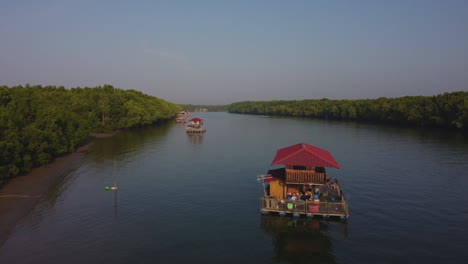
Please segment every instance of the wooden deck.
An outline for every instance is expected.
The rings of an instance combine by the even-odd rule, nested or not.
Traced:
[[[337,185],[337,188],[333,189],[327,186],[323,186],[321,191],[322,195],[318,198],[321,200],[317,202],[309,200],[304,201],[298,200],[294,201],[285,199],[279,200],[275,197],[261,197],[261,212],[266,214],[269,213],[278,213],[281,215],[289,214],[298,215],[332,217],[339,217],[346,220],[349,216],[349,210],[346,198]],[[327,193],[327,196],[322,194]]]
[[[206,132],[206,128],[202,127],[201,128],[187,127],[186,130],[187,133],[202,133]]]

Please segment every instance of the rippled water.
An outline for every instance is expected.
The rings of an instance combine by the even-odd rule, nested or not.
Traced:
[[[223,113],[202,113],[195,116],[206,119],[207,131],[204,135],[187,136],[183,128],[171,122],[156,127],[126,132],[112,138],[96,140],[82,165],[63,179],[16,228],[0,249],[0,263],[268,263],[399,263],[416,262],[435,263],[466,262],[468,254],[468,136],[459,132],[405,128],[355,123],[239,115]],[[338,178],[350,201],[350,219],[347,224],[300,218],[260,216],[259,212],[261,185],[256,182],[256,175],[266,173],[277,149],[301,142],[305,142],[329,150],[343,168],[339,170],[329,169],[330,176]],[[105,191],[104,186],[113,184],[113,161],[118,163],[119,192]]]

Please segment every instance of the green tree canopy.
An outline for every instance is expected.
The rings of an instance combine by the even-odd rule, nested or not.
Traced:
[[[64,87],[32,85],[9,87],[0,85],[0,183],[5,180],[20,173],[28,172],[31,168],[50,162],[54,157],[73,151],[87,140],[91,132],[111,131],[116,129],[136,127],[151,124],[158,121],[175,117],[180,110],[179,106],[134,90],[127,90],[117,89],[110,85],[99,86],[92,88],[79,88],[65,89]]]
[[[228,106],[228,111],[233,113],[252,114],[304,117],[343,120],[355,120],[424,126],[435,126],[462,129],[468,129],[468,92],[460,92],[446,93],[435,96],[428,97],[422,96],[409,96],[397,98],[384,98],[360,100],[330,100],[326,99],[314,100],[284,101],[247,101],[234,103]]]

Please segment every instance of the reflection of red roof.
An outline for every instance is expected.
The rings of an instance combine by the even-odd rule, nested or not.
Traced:
[[[193,119],[188,120],[190,121],[203,121],[203,119],[197,118],[193,118]]]
[[[278,150],[272,164],[294,165],[299,166],[329,167],[338,168],[339,170],[340,166],[333,157],[328,151],[305,143],[301,143],[284,148]]]

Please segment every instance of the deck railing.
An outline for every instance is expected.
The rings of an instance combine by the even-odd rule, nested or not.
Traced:
[[[300,170],[286,169],[286,182],[289,183],[295,183],[310,184],[308,183],[314,184],[312,183],[319,184],[324,184],[326,181],[326,173],[316,173],[312,171],[308,170]]]
[[[321,202],[307,201],[278,200],[276,197],[261,197],[261,211],[280,212],[290,213],[309,214],[315,215],[334,216],[340,216],[349,217],[349,213],[348,204],[343,194],[341,197],[341,201],[336,202],[322,201]]]
[[[199,133],[204,132],[207,130],[203,127],[196,127],[198,128],[192,127],[187,127],[186,130],[187,133]]]

